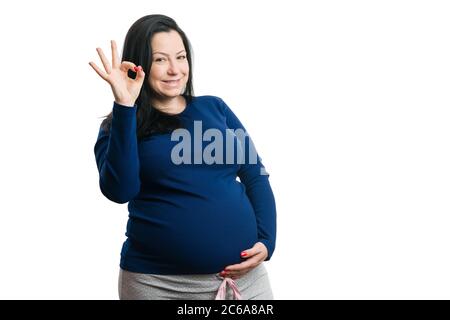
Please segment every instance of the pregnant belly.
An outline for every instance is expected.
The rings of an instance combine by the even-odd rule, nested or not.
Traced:
[[[182,269],[184,273],[211,273],[218,272],[228,265],[242,262],[240,252],[253,246],[257,240],[257,230],[256,219],[251,205],[247,197],[237,201],[221,201],[215,205],[211,202],[181,206],[175,211],[173,206],[168,210],[159,209],[147,214],[144,218],[140,213],[141,218],[136,218],[130,215],[127,231],[128,240],[141,257],[146,257],[156,264],[167,265],[175,265],[177,269]]]

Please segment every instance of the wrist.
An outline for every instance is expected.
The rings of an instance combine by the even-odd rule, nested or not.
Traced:
[[[126,101],[120,101],[116,100],[114,101],[117,105],[118,104],[125,107],[130,107],[130,108],[134,107],[135,103],[134,102]]]

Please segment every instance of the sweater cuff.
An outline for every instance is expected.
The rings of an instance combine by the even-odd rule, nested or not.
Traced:
[[[114,101],[113,106],[113,115],[124,116],[131,116],[135,114],[137,109],[136,103],[133,107],[126,106],[119,104]]]
[[[136,114],[137,106],[129,107],[118,104],[114,102],[112,113],[112,126],[116,129],[121,131],[128,128],[136,128]]]
[[[132,134],[136,135],[136,114],[137,106],[129,107],[118,104],[114,102],[112,113],[112,117],[111,132],[120,132],[119,136],[122,142],[129,142],[129,138]]]

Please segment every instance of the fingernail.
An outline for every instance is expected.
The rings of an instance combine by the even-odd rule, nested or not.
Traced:
[[[134,71],[136,72],[140,69],[138,67],[134,67]]]
[[[245,256],[243,257],[247,256],[247,253],[246,252],[241,252],[241,256]]]

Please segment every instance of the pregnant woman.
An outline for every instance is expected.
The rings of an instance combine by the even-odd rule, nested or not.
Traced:
[[[119,275],[119,299],[181,299],[185,300],[228,299],[273,299],[269,278],[263,262],[270,259],[275,249],[276,231],[276,205],[267,173],[244,127],[228,105],[217,96],[194,96],[193,89],[191,46],[186,35],[172,18],[162,15],[147,15],[137,20],[130,28],[125,38],[122,56],[120,60],[115,41],[111,41],[111,63],[101,49],[97,48],[104,70],[92,62],[88,63],[98,75],[110,85],[114,96],[112,111],[102,122],[94,149],[99,176],[100,190],[106,198],[117,203],[128,203],[129,217],[126,230],[127,239],[122,246]]]

